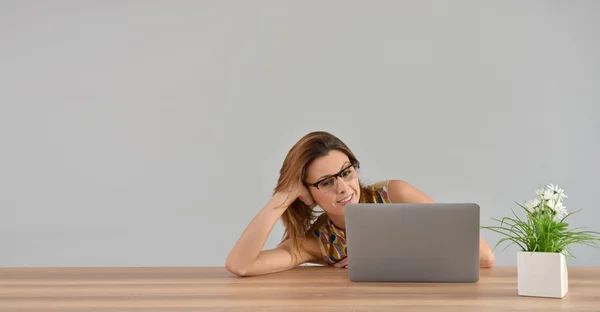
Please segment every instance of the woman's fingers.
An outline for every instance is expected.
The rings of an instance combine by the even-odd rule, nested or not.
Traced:
[[[311,207],[314,206],[315,203],[312,197],[309,193],[302,193],[298,198],[307,205]]]
[[[348,257],[346,257],[344,258],[335,264],[334,266],[340,268],[344,267],[347,268],[348,262]]]

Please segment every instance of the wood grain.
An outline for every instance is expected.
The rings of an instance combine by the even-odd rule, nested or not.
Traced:
[[[180,267],[174,268],[8,268],[0,269],[0,311],[221,311],[493,311],[600,311],[600,267],[569,267],[569,293],[562,299],[523,297],[517,295],[516,267],[497,267],[481,270],[480,282],[469,284],[410,283],[356,283],[349,281],[346,269],[308,266],[284,272],[261,276],[240,278],[230,274],[223,268]]]

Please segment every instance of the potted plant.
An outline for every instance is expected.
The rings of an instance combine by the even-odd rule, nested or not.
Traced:
[[[563,189],[549,183],[546,188],[537,190],[535,199],[529,200],[522,204],[516,203],[525,211],[525,215],[522,219],[512,210],[513,217],[505,217],[501,219],[492,218],[500,224],[496,226],[482,226],[482,228],[501,234],[503,238],[499,240],[494,249],[504,242],[510,242],[509,246],[514,244],[519,246],[521,250],[517,254],[518,294],[524,296],[563,298],[568,291],[568,279],[567,262],[569,257],[574,257],[571,253],[569,246],[575,244],[580,244],[597,247],[600,240],[597,236],[598,232],[584,231],[580,228],[569,229],[565,219],[581,210],[569,213],[563,203],[563,199],[567,198]]]

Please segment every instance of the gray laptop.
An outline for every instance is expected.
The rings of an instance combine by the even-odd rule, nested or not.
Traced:
[[[348,273],[351,281],[362,282],[428,282],[451,283],[470,283],[479,281],[480,206],[472,203],[392,204],[349,204],[345,206],[346,235],[348,259]]]

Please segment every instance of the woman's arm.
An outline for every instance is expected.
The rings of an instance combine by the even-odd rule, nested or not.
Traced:
[[[292,243],[288,240],[283,242],[274,249],[266,250],[262,250],[275,224],[290,204],[290,198],[295,199],[296,197],[290,197],[285,194],[278,193],[270,200],[250,223],[245,230],[231,251],[226,261],[225,265],[228,271],[239,276],[247,276],[258,275],[277,272],[293,268],[305,262],[312,262],[318,260],[317,256],[320,251],[316,238],[308,236],[303,245],[299,247],[298,253],[299,257],[292,257],[293,251]]]
[[[391,201],[395,203],[434,203],[434,201],[425,194],[413,186],[406,182],[401,180],[390,180],[388,183],[388,192]],[[494,266],[495,258],[491,248],[484,239],[480,235],[480,267],[487,268]]]

